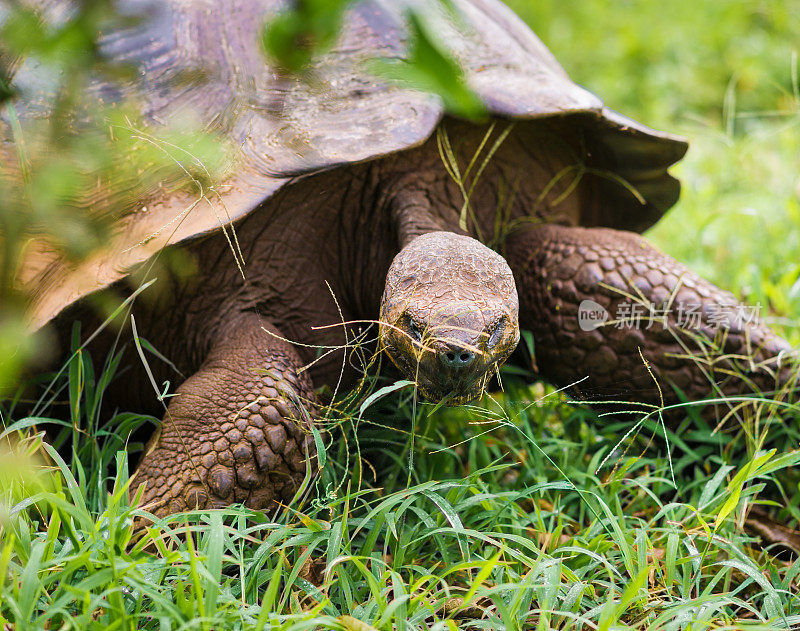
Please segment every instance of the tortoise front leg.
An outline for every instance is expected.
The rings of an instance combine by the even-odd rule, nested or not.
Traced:
[[[304,479],[307,463],[315,454],[315,443],[309,427],[317,402],[306,373],[298,373],[300,359],[293,347],[275,336],[279,332],[252,313],[244,313],[223,327],[201,369],[184,382],[171,400],[160,428],[151,441],[135,476],[134,486],[144,485],[143,507],[160,516],[189,509],[222,507],[234,503],[243,503],[252,509],[267,509],[290,501]]]
[[[723,291],[662,252],[636,234],[608,229],[539,225],[516,232],[507,239],[507,258],[514,272],[520,299],[520,326],[533,332],[537,366],[543,377],[563,387],[588,377],[576,387],[580,395],[592,399],[637,401],[650,404],[674,404],[678,399],[673,386],[677,386],[691,401],[714,396],[774,390],[789,378],[788,343],[758,321],[756,309],[740,304],[731,293]],[[648,361],[651,374],[642,358]]]

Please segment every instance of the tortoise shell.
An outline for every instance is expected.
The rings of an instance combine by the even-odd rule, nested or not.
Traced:
[[[422,7],[412,0],[370,0],[354,4],[348,11],[336,46],[313,62],[310,81],[284,75],[266,61],[260,45],[261,26],[289,4],[280,0],[166,0],[158,3],[126,0],[121,7],[134,14],[146,8],[148,17],[133,27],[102,35],[102,50],[114,59],[133,64],[139,71],[138,81],[127,84],[95,83],[95,95],[106,103],[137,93],[147,119],[156,124],[190,111],[208,128],[225,136],[237,148],[233,165],[211,195],[201,197],[182,191],[160,193],[125,210],[107,247],[76,266],[42,250],[25,258],[19,277],[34,297],[30,313],[31,326],[38,329],[71,303],[122,278],[132,266],[145,260],[164,247],[213,231],[251,212],[283,186],[303,176],[350,163],[365,161],[420,145],[430,137],[445,114],[440,98],[370,75],[363,62],[369,59],[403,60],[407,54],[408,29],[403,13],[409,6]],[[597,96],[572,82],[547,48],[511,10],[497,0],[453,0],[461,19],[436,13],[436,34],[462,65],[468,82],[492,116],[514,119],[558,118],[582,127],[588,154],[597,156],[601,166],[634,186],[640,197],[622,185],[596,188],[601,212],[596,224],[642,232],[651,225],[677,200],[680,185],[666,170],[684,155],[687,145],[682,138],[649,129],[607,108]],[[21,115],[45,109],[51,96],[34,69],[24,62],[15,76]]]

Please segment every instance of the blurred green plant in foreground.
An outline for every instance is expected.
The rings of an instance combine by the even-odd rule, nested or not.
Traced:
[[[221,156],[212,138],[184,121],[175,121],[157,129],[144,123],[139,104],[133,99],[104,104],[90,83],[99,79],[112,85],[131,84],[137,80],[135,70],[104,57],[98,42],[99,31],[133,26],[137,18],[119,16],[112,0],[87,0],[76,4],[67,19],[55,12],[43,13],[20,3],[2,4],[0,28],[0,267],[0,394],[14,386],[21,369],[43,349],[26,329],[25,310],[32,297],[26,284],[52,260],[61,259],[75,264],[87,259],[105,245],[117,220],[146,199],[158,185],[184,185],[219,166]],[[16,83],[16,74],[22,69],[22,86]]]
[[[405,9],[404,17],[409,33],[406,58],[402,60],[367,60],[365,71],[409,88],[436,95],[442,100],[445,110],[450,114],[474,120],[485,118],[486,110],[481,101],[467,85],[463,70],[436,35],[442,19],[447,19],[450,25],[463,26],[452,0],[436,0],[426,5]],[[288,73],[302,77],[313,71],[312,64],[315,58],[327,52],[335,42],[343,23],[344,15],[349,6],[355,4],[358,0],[296,0],[290,7],[273,18],[265,25],[262,34],[262,47],[275,66]]]

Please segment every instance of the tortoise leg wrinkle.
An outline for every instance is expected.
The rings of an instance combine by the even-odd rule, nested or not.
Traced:
[[[757,307],[740,304],[733,295],[705,280],[634,233],[606,229],[540,225],[514,233],[506,240],[507,258],[515,275],[520,301],[520,326],[533,332],[536,364],[543,377],[562,387],[579,382],[574,389],[581,398],[609,401],[622,400],[654,405],[678,403],[675,386],[692,401],[718,396],[772,391],[785,386],[792,375],[789,344],[761,322]]]
[[[154,436],[136,473],[134,485],[145,485],[142,507],[158,516],[198,508],[216,508],[240,502],[253,509],[270,509],[290,501],[304,478],[308,462],[314,462],[315,444],[309,427],[316,410],[316,401],[310,381],[305,373],[298,373],[300,358],[292,346],[275,336],[279,332],[253,314],[245,313],[222,330],[200,370],[184,382],[171,399],[159,432]]]

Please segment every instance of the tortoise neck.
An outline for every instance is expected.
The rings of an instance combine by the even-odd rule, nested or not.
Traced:
[[[392,199],[390,207],[391,217],[396,233],[398,250],[401,250],[417,237],[427,233],[444,231],[449,232],[456,232],[463,234],[456,226],[449,226],[432,212],[430,200],[423,190],[416,189],[403,189],[396,192]]]
[[[458,226],[457,222],[444,217],[435,209],[430,197],[430,191],[414,185],[413,181],[402,181],[396,185],[389,202],[389,208],[391,219],[395,232],[398,252],[404,248],[417,237],[432,232],[452,232],[460,235],[471,236]]]

